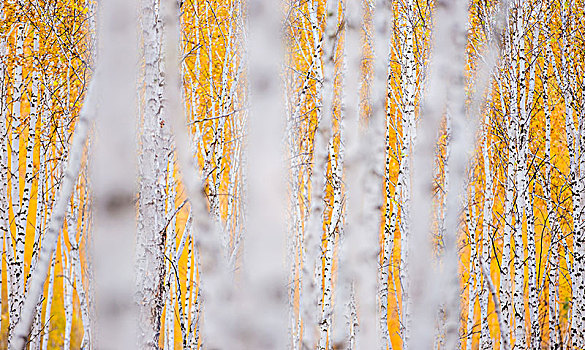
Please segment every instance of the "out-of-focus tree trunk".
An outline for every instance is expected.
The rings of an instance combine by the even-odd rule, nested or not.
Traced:
[[[96,123],[96,137],[92,162],[92,182],[94,213],[93,254],[96,313],[96,347],[106,349],[130,349],[136,346],[136,328],[134,296],[134,248],[136,236],[136,143],[135,138],[136,112],[135,108],[136,54],[137,42],[135,31],[137,24],[137,0],[106,0],[101,2],[101,8],[99,32],[100,50],[98,57],[100,61],[97,74],[101,82],[99,90],[100,103]]]

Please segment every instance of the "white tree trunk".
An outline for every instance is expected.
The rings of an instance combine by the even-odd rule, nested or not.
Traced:
[[[488,131],[490,126],[490,121],[489,114],[486,114],[483,129],[483,144],[482,151],[484,170],[485,187],[484,192],[483,219],[482,224],[481,257],[486,264],[489,270],[490,256],[490,236],[492,221],[493,195],[493,179],[491,171]],[[481,283],[480,300],[480,319],[481,327],[479,348],[482,350],[487,350],[492,348],[492,340],[490,335],[488,317],[488,301],[489,293],[486,278],[483,278]]]
[[[48,348],[48,344],[51,327],[51,310],[53,298],[54,276],[55,264],[55,260],[54,255],[51,259],[51,267],[49,273],[50,278],[49,279],[48,290],[46,299],[45,310],[45,315],[43,324],[44,330],[42,336],[42,349],[47,350]]]
[[[22,103],[24,86],[23,77],[24,42],[26,37],[26,30],[25,25],[20,18],[16,26],[16,41],[15,54],[18,60],[14,68],[14,78],[12,96],[13,101],[12,106],[11,123],[12,143],[10,144],[11,150],[11,161],[10,178],[12,209],[16,232],[8,238],[9,261],[8,272],[10,274],[11,286],[9,296],[9,323],[8,342],[11,343],[15,334],[14,331],[16,326],[20,319],[24,293],[24,250],[26,227],[22,226],[24,222],[21,218],[20,203],[20,138],[24,124],[21,120],[21,107]]]
[[[433,345],[434,323],[438,305],[437,280],[428,263],[428,257],[432,256],[431,243],[431,203],[432,194],[434,149],[438,135],[439,125],[445,106],[448,91],[452,101],[453,121],[453,137],[459,139],[463,149],[453,146],[453,151],[464,152],[469,139],[468,134],[474,130],[465,130],[464,75],[465,61],[463,57],[465,44],[465,31],[467,20],[467,2],[444,1],[436,8],[434,41],[428,81],[428,92],[423,99],[421,121],[417,134],[419,141],[415,148],[413,160],[413,190],[412,205],[420,215],[412,223],[412,240],[408,247],[408,259],[409,279],[408,286],[412,308],[411,319],[406,325],[411,328],[409,349],[430,349]],[[445,237],[445,268],[448,278],[446,285],[447,297],[447,333],[446,348],[455,348],[459,336],[448,336],[453,332],[450,328],[458,329],[460,313],[458,300],[454,301],[459,295],[457,234],[458,230],[459,195],[463,183],[467,158],[464,154],[451,154],[452,169],[451,188],[456,189],[448,194],[448,210],[446,216],[446,226],[450,234]],[[455,318],[457,325],[452,325]]]
[[[478,251],[478,241],[476,237],[477,219],[475,212],[475,191],[472,183],[470,198],[466,212],[467,227],[469,234],[470,258],[468,267],[469,275],[467,284],[468,292],[468,308],[467,315],[468,315],[466,331],[466,350],[472,349],[473,336],[475,325],[475,306],[478,295],[478,286],[480,278]]]
[[[238,348],[272,349],[285,347],[285,333],[286,325],[282,316],[285,312],[285,284],[284,267],[281,262],[284,256],[283,248],[284,236],[282,218],[284,209],[281,204],[281,198],[285,193],[282,181],[283,162],[280,149],[283,129],[283,115],[281,108],[282,100],[279,77],[281,64],[280,31],[280,2],[271,0],[254,0],[249,2],[249,39],[248,44],[250,97],[251,105],[249,117],[248,140],[248,160],[247,179],[250,188],[246,195],[249,205],[244,257],[244,279],[243,304],[240,310],[239,319],[242,335],[238,337]]]
[[[73,272],[71,268],[71,258],[68,252],[68,248],[64,242],[63,236],[61,236],[61,258],[63,294],[62,293],[65,316],[65,327],[63,335],[63,350],[69,350],[71,347],[71,335],[73,311]]]
[[[135,31],[137,24],[137,0],[107,0],[101,2],[100,49],[99,55],[100,63],[97,74],[101,80],[100,89],[100,103],[96,127],[96,135],[92,163],[92,175],[94,214],[93,250],[96,314],[96,347],[107,349],[129,349],[136,346],[136,309],[134,301],[134,247],[136,236],[136,210],[135,206],[136,188],[136,143],[135,138],[136,112],[135,108],[136,58],[137,39]]]
[[[163,295],[165,267],[164,256],[165,236],[162,231],[165,225],[165,176],[173,176],[166,171],[170,150],[170,143],[168,125],[166,125],[159,87],[165,83],[162,79],[163,65],[161,54],[162,47],[159,22],[157,21],[158,11],[158,1],[141,0],[141,24],[143,41],[144,69],[144,110],[141,134],[141,151],[139,156],[138,169],[140,175],[138,209],[137,252],[137,299],[139,310],[139,327],[140,331],[139,346],[145,349],[157,349],[161,323],[161,318],[164,305]]]

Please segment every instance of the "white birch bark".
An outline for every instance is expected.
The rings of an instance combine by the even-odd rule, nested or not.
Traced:
[[[388,326],[388,296],[389,292],[388,287],[389,272],[392,268],[392,262],[394,243],[400,196],[400,187],[403,181],[402,178],[403,174],[400,168],[399,169],[397,182],[393,194],[390,188],[390,163],[391,159],[390,148],[391,109],[390,110],[391,102],[388,97],[386,117],[386,142],[385,181],[385,201],[384,236],[382,252],[383,256],[380,271],[379,291],[381,308],[380,307],[381,319],[380,318],[383,345],[390,340],[390,336]],[[388,88],[390,91],[390,77],[391,71],[388,74]],[[399,167],[402,167],[404,163],[400,161]]]
[[[463,122],[458,120],[465,118],[464,89],[464,61],[463,57],[465,44],[466,2],[443,1],[437,4],[434,23],[435,27],[433,54],[429,69],[428,94],[423,98],[421,124],[416,135],[420,140],[415,148],[413,160],[413,191],[412,204],[421,217],[412,221],[412,240],[408,247],[409,289],[412,307],[411,320],[407,321],[407,327],[411,327],[410,349],[428,349],[433,346],[434,322],[438,304],[435,288],[438,287],[436,278],[427,264],[428,257],[432,256],[430,231],[431,225],[431,193],[433,178],[432,165],[440,120],[445,107],[444,101],[450,88],[454,89],[450,94],[453,105],[453,138],[459,138],[462,145],[467,145],[469,138]],[[467,164],[464,150],[458,150],[464,154],[453,154],[451,160],[453,165],[451,169],[452,176],[450,188],[456,189],[448,194],[446,224],[451,234],[445,237],[445,256],[448,290],[447,297],[452,299],[447,301],[447,333],[446,348],[455,348],[458,337],[448,336],[453,332],[450,328],[458,329],[459,317],[459,292],[451,293],[458,288],[458,262],[457,245],[459,193]],[[457,127],[458,122],[460,136],[456,134]],[[453,145],[453,151],[459,149]],[[456,319],[457,326],[452,325]]]
[[[573,266],[570,273],[571,279],[572,298],[570,338],[571,345],[576,348],[585,348],[585,282],[583,276],[585,276],[585,236],[583,232],[581,195],[583,191],[580,176],[584,169],[580,169],[583,156],[579,154],[581,150],[581,130],[576,130],[573,110],[577,105],[575,99],[575,90],[572,85],[575,77],[574,56],[571,39],[567,37],[567,31],[571,31],[575,20],[571,10],[574,5],[572,0],[560,6],[561,28],[561,69],[559,82],[565,105],[565,124],[570,162],[569,180],[572,194],[573,250]],[[581,119],[578,126],[582,126]]]
[[[92,341],[92,332],[89,315],[88,297],[83,283],[82,268],[82,262],[80,256],[80,243],[83,237],[87,219],[84,216],[85,203],[83,209],[80,205],[79,200],[79,191],[73,195],[73,204],[67,219],[68,228],[67,233],[70,249],[68,255],[70,274],[69,278],[71,298],[74,290],[78,297],[83,330],[84,332],[81,345],[81,349],[87,349],[91,347]],[[78,231],[77,226],[78,219],[82,221]]]
[[[347,148],[346,175],[346,185],[349,198],[346,208],[348,215],[341,255],[345,261],[343,265],[340,265],[339,274],[342,278],[345,275],[351,287],[349,305],[349,325],[350,333],[348,341],[350,349],[359,347],[362,318],[359,318],[359,330],[357,316],[354,310],[359,307],[360,294],[357,290],[355,280],[361,268],[366,270],[370,267],[366,264],[362,265],[356,249],[350,245],[356,244],[360,217],[362,213],[363,192],[360,183],[364,170],[364,164],[360,158],[359,129],[361,116],[360,103],[360,95],[362,79],[361,68],[363,61],[363,51],[356,48],[362,48],[361,38],[363,26],[363,3],[356,1],[349,1],[346,5],[344,17],[345,21],[345,46],[344,51],[346,70],[344,85],[344,123],[343,127],[347,137],[345,144]],[[364,316],[367,320],[370,316],[367,308]],[[365,331],[371,336],[372,329],[370,328]],[[349,266],[356,263],[360,262],[360,266]],[[368,234],[364,239],[370,239]],[[343,301],[338,299],[337,304]],[[370,347],[374,349],[378,347]]]
[[[225,137],[226,123],[230,115],[229,111],[231,108],[234,95],[234,89],[237,85],[237,82],[240,71],[239,67],[235,66],[234,49],[236,39],[234,33],[236,29],[237,17],[236,13],[237,3],[234,1],[230,9],[228,29],[227,36],[224,37],[225,45],[220,84],[221,89],[219,97],[219,114],[218,119],[213,120],[216,124],[214,132],[213,151],[214,174],[210,174],[212,185],[210,210],[212,214],[217,222],[221,222],[220,203],[219,194],[225,165],[221,165],[226,157],[225,152]],[[222,235],[223,245],[229,258],[229,249],[230,233],[224,228]],[[227,82],[230,75],[234,75],[232,83]],[[233,72],[234,68],[238,71]],[[227,87],[231,84],[231,88]]]
[[[192,291],[193,287],[193,282],[192,271],[194,271],[193,264],[193,256],[191,234],[190,230],[192,226],[192,216],[190,212],[186,223],[183,234],[181,241],[186,240],[181,244],[187,245],[187,259],[186,274],[184,304],[180,299],[179,302],[183,304],[183,308],[184,312],[181,316],[181,321],[183,325],[182,329],[183,333],[183,347],[188,349],[190,338],[190,327],[192,299],[194,292]]]
[[[356,288],[357,305],[360,311],[360,328],[356,335],[356,347],[372,349],[380,348],[380,324],[377,312],[377,293],[379,240],[382,200],[380,196],[383,191],[383,154],[384,140],[381,114],[385,113],[384,105],[386,95],[385,88],[387,84],[386,77],[388,69],[388,45],[391,16],[385,16],[389,10],[384,2],[377,3],[377,12],[374,16],[375,43],[374,78],[374,97],[372,101],[372,112],[365,132],[359,132],[361,112],[359,105],[360,65],[364,55],[355,47],[360,47],[360,36],[363,23],[362,19],[363,7],[356,1],[347,3],[346,22],[346,57],[348,68],[346,91],[347,130],[348,136],[347,185],[349,198],[348,211],[349,215],[346,233],[347,255],[346,268]]]
[[[524,1],[519,0],[512,6],[516,12],[514,21],[513,48],[518,50],[518,55],[512,54],[512,69],[517,69],[518,78],[513,80],[514,84],[510,88],[511,95],[512,117],[518,120],[516,135],[516,147],[517,156],[516,165],[517,169],[516,176],[516,204],[514,234],[514,289],[513,296],[515,327],[513,334],[515,340],[514,347],[521,349],[526,349],[526,338],[524,298],[524,259],[523,228],[524,216],[527,210],[527,196],[528,192],[527,179],[527,157],[529,122],[529,116],[526,110],[526,66],[524,28]]]
[[[7,45],[6,40],[3,36],[0,40],[0,137],[0,226],[0,236],[1,244],[0,253],[5,257],[4,253],[6,238],[10,234],[9,221],[8,183],[9,176],[8,159],[8,145],[7,112],[6,104],[7,100],[6,87],[6,80],[5,76],[7,67],[5,62],[7,50]],[[0,19],[5,20],[4,3],[0,4]],[[0,291],[4,286],[4,280],[0,276]],[[4,306],[4,300],[0,295],[0,308]],[[0,274],[4,263],[0,258]]]
[[[325,206],[324,199],[324,188],[326,181],[326,166],[328,158],[327,145],[331,128],[331,114],[323,108],[316,108],[316,118],[317,124],[313,139],[313,167],[311,173],[311,191],[309,215],[303,241],[304,246],[302,268],[302,291],[301,316],[303,324],[301,337],[303,342],[303,347],[314,348],[316,327],[319,322],[318,316],[320,299],[323,293],[322,287],[322,279],[318,276],[322,268],[320,252],[323,248],[321,238],[323,234],[323,215]],[[323,40],[321,38],[317,16],[317,5],[312,1],[308,3],[309,19],[311,27],[313,49],[312,57],[316,79],[316,101],[322,101],[324,89],[324,75],[322,69],[323,42],[327,34],[323,33]],[[323,340],[323,329],[320,328],[319,345],[326,342],[326,333]],[[301,97],[303,98],[309,85],[307,78],[306,85],[301,88]],[[333,18],[326,19],[326,25],[331,25]],[[301,100],[297,108],[300,114]],[[335,1],[329,1],[330,5]]]
[[[280,31],[281,21],[279,1],[267,0],[255,0],[249,2],[249,34],[248,43],[250,98],[251,104],[248,129],[248,141],[247,178],[249,189],[246,195],[249,206],[244,256],[245,278],[243,297],[239,322],[248,324],[242,324],[238,338],[238,348],[270,349],[284,347],[286,338],[284,332],[286,326],[281,315],[285,314],[284,286],[286,281],[282,264],[284,236],[282,220],[283,210],[280,198],[285,194],[281,180],[283,163],[280,150],[283,128],[282,100],[279,75],[281,64]]]
[[[31,191],[33,183],[34,171],[33,166],[33,162],[36,134],[36,128],[38,117],[39,74],[36,65],[33,65],[31,91],[29,103],[30,102],[28,130],[28,134],[26,142],[25,167],[25,179],[22,199],[20,205],[18,218],[21,222],[16,227],[23,227],[25,236],[28,223],[28,217],[31,198]],[[38,33],[33,33],[33,56],[37,56],[39,49],[39,42]],[[22,258],[24,262],[24,239],[23,237]],[[23,279],[23,293],[24,291],[24,277]],[[24,274],[24,265],[23,272]]]
[[[337,233],[339,230],[337,226],[341,224],[342,200],[342,170],[343,166],[342,161],[335,152],[332,139],[329,143],[329,152],[331,161],[331,178],[333,190],[333,206],[331,214],[330,223],[327,227],[326,234],[325,261],[323,269],[323,298],[320,324],[320,335],[318,349],[325,350],[331,348],[330,329],[333,311],[332,306],[333,278],[333,257],[334,245]]]
[[[391,3],[384,1],[377,1],[374,17],[374,26],[376,42],[375,70],[376,88],[374,104],[380,104],[374,107],[374,113],[384,113],[386,118],[385,139],[385,164],[384,168],[385,186],[385,210],[382,252],[382,263],[380,267],[378,287],[379,292],[381,349],[392,349],[388,325],[388,274],[392,257],[393,239],[396,223],[396,214],[394,210],[398,208],[397,202],[391,203],[390,186],[390,142],[389,137],[390,133],[391,79],[392,68],[390,64],[391,56],[391,31],[394,24]],[[388,217],[390,210],[392,204],[392,218]],[[382,77],[386,77],[385,83]],[[382,96],[377,95],[382,92]]]
[[[466,350],[472,349],[473,334],[475,326],[475,306],[478,295],[478,287],[480,276],[478,269],[478,241],[476,237],[477,219],[475,212],[475,193],[473,185],[471,185],[471,193],[466,214],[467,227],[469,234],[470,258],[468,266],[469,276],[467,284],[468,288],[468,302],[466,336]]]
[[[402,133],[399,176],[402,176],[398,183],[400,190],[400,228],[401,244],[400,277],[402,289],[402,303],[401,316],[403,349],[409,349],[410,330],[409,323],[411,318],[410,314],[411,304],[409,293],[409,267],[408,262],[411,231],[411,209],[412,205],[411,198],[411,173],[413,145],[416,139],[416,66],[414,34],[414,20],[413,16],[414,0],[408,0],[405,4],[399,18],[405,40],[402,55],[401,67],[402,109]]]
[[[481,257],[489,269],[490,255],[490,234],[492,230],[493,187],[493,179],[491,170],[490,155],[490,145],[488,137],[488,132],[490,125],[490,118],[488,113],[486,113],[482,132],[483,140],[482,154],[483,158],[485,186],[484,191],[483,219],[482,224]],[[481,281],[481,286],[479,306],[480,306],[480,322],[481,324],[479,349],[483,350],[487,350],[492,348],[492,340],[490,335],[488,317],[488,302],[489,292],[486,279],[484,277]]]
[[[66,350],[70,349],[71,345],[71,335],[73,311],[72,299],[73,295],[73,272],[71,268],[71,258],[68,252],[68,248],[64,242],[63,236],[61,236],[61,256],[62,278],[63,293],[62,293],[65,317],[65,327],[63,335],[63,349]]]
[[[552,141],[551,128],[551,111],[549,99],[549,81],[550,77],[549,72],[550,62],[553,58],[551,45],[548,39],[544,43],[546,55],[543,61],[543,68],[541,77],[543,93],[543,99],[542,103],[544,112],[545,124],[545,145],[546,175],[544,189],[544,193],[546,204],[547,215],[545,223],[545,227],[550,236],[549,255],[548,265],[550,270],[548,280],[548,318],[549,340],[549,349],[558,349],[560,346],[560,340],[558,316],[559,309],[558,304],[559,262],[559,252],[560,246],[558,243],[559,239],[556,210],[553,206],[553,200],[551,191],[553,174],[552,173],[553,167],[551,153],[551,145]]]
[[[14,240],[9,236],[7,251],[10,250],[9,259],[8,272],[11,276],[11,285],[9,297],[9,327],[8,342],[11,343],[16,325],[20,320],[24,291],[24,252],[25,234],[26,228],[22,226],[24,221],[21,219],[20,202],[20,136],[22,132],[21,108],[24,88],[23,75],[24,43],[26,36],[26,32],[25,23],[19,18],[16,27],[15,53],[17,60],[13,72],[14,78],[12,96],[11,131],[12,135],[12,141],[10,145],[11,151],[11,161],[10,178],[12,210],[16,230],[13,236]]]
[[[42,343],[42,349],[47,350],[48,348],[48,344],[51,327],[51,318],[53,295],[54,280],[55,262],[54,252],[51,258],[51,267],[49,273],[49,281],[47,289],[47,294],[45,306],[45,315],[43,324]]]
[[[484,260],[480,260],[481,269],[490,292],[494,303],[494,306],[497,317],[500,330],[502,334],[501,338],[502,340],[501,346],[502,350],[510,350],[510,343],[509,341],[510,337],[509,330],[506,323],[504,321],[499,300],[497,296],[497,292],[490,275],[488,269],[483,261]]]
[[[313,161],[310,210],[304,238],[304,251],[302,273],[302,291],[301,314],[304,333],[301,335],[304,347],[314,347],[314,334],[317,323],[317,306],[318,300],[317,291],[321,289],[321,280],[312,274],[321,266],[321,249],[322,223],[324,207],[324,187],[327,174],[326,164],[328,159],[328,144],[331,132],[332,109],[335,55],[338,36],[338,2],[334,0],[328,0],[325,21],[325,28],[321,38],[319,34],[317,18],[317,4],[311,4],[309,10],[309,17],[312,29],[313,42],[314,50],[312,54],[316,81],[316,99],[321,102],[322,107],[317,109],[317,125],[313,142]],[[321,328],[319,344],[327,343],[324,337],[326,332]]]
[[[175,310],[176,292],[176,274],[175,276],[176,267],[174,264],[174,258],[176,249],[176,232],[175,221],[176,208],[175,204],[176,196],[176,186],[173,174],[174,163],[171,159],[168,166],[168,174],[166,184],[166,196],[167,200],[166,207],[166,224],[164,228],[163,236],[166,236],[166,246],[164,251],[165,261],[165,266],[166,276],[164,276],[164,288],[162,300],[165,304],[165,311],[164,315],[165,319],[164,332],[164,349],[174,349],[174,343]]]
[[[507,136],[509,141],[506,171],[505,196],[504,203],[504,213],[505,221],[501,264],[500,289],[499,291],[501,303],[503,321],[509,330],[511,310],[511,278],[510,274],[511,254],[511,246],[513,205],[514,175],[516,159],[515,144],[516,139],[515,134],[516,126],[514,117],[509,116],[507,127]],[[502,100],[505,92],[500,84],[499,93]],[[501,333],[500,343],[504,342],[504,333]],[[505,104],[501,104],[505,116],[506,115]]]
[[[187,340],[187,348],[193,348],[196,344],[193,334],[196,321],[195,315],[197,311],[195,302],[197,286],[196,275],[196,255],[197,253],[193,245],[192,233],[190,231],[190,236],[188,240],[188,253],[187,270],[186,293],[186,301],[185,301],[188,321]],[[192,226],[192,222],[188,220],[189,230]],[[192,216],[190,216],[190,220],[192,220]]]
[[[135,31],[137,24],[137,0],[107,0],[101,2],[100,49],[99,55],[100,67],[100,103],[96,125],[97,138],[95,142],[92,163],[92,175],[94,214],[93,255],[96,313],[96,347],[108,349],[128,349],[136,346],[136,308],[134,302],[134,247],[136,236],[136,210],[135,206],[136,188],[135,110],[136,58],[137,41]]]
[[[163,232],[165,224],[164,179],[167,174],[167,161],[170,154],[170,142],[159,89],[165,83],[162,79],[161,44],[160,26],[157,20],[159,3],[151,0],[142,0],[141,5],[141,25],[143,41],[144,75],[144,110],[141,137],[141,151],[138,165],[140,180],[139,185],[137,247],[137,284],[138,292],[137,299],[139,311],[139,327],[140,331],[138,342],[140,347],[146,349],[157,349],[163,308],[164,268],[164,254],[165,236]]]

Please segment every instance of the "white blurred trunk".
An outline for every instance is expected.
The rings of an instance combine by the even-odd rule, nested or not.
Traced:
[[[96,347],[107,349],[130,349],[136,346],[136,309],[134,301],[134,250],[136,235],[136,142],[135,138],[136,112],[135,108],[136,60],[137,39],[135,33],[137,25],[137,0],[105,0],[100,2],[101,7],[99,37],[101,47],[98,55],[100,62],[97,74],[101,80],[99,93],[101,101],[96,122],[96,139],[93,146],[92,177],[94,213],[93,252],[96,316]]]
[[[446,348],[453,349],[458,347],[460,318],[458,257],[457,236],[459,228],[460,195],[464,187],[470,137],[474,130],[469,130],[469,123],[465,121],[465,45],[466,41],[467,5],[466,1],[444,1],[436,8],[434,23],[434,37],[433,52],[429,66],[428,91],[423,100],[421,111],[421,124],[417,132],[418,142],[415,147],[413,161],[412,207],[417,208],[418,218],[412,222],[412,241],[407,247],[409,254],[407,261],[409,272],[407,289],[409,290],[412,307],[411,319],[406,325],[411,328],[409,343],[409,349],[430,349],[433,345],[434,323],[438,308],[438,295],[446,295]],[[453,123],[453,152],[450,157],[450,183],[447,203],[444,263],[446,281],[439,285],[437,278],[429,265],[429,257],[433,255],[430,236],[431,228],[434,150],[438,136],[439,124],[445,109],[445,100],[449,97]],[[445,290],[437,293],[437,287],[441,287]]]
[[[282,172],[283,164],[281,145],[284,115],[281,107],[283,99],[280,86],[281,52],[281,12],[280,1],[268,0],[253,0],[248,3],[249,9],[249,38],[248,42],[249,68],[250,108],[248,130],[248,139],[247,178],[249,189],[246,194],[249,214],[247,224],[244,257],[244,276],[242,302],[239,312],[239,331],[237,349],[272,349],[284,347],[286,342],[285,306],[285,292],[284,287],[286,283],[282,261],[284,256],[284,226],[282,220],[284,209],[281,198],[285,195]]]

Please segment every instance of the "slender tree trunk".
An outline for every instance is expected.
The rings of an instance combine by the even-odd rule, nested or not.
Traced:
[[[322,248],[320,239],[322,235],[324,204],[324,187],[327,174],[328,146],[331,133],[335,54],[337,39],[338,18],[337,13],[338,2],[334,0],[327,0],[327,15],[325,19],[325,29],[321,38],[319,34],[317,18],[317,4],[310,4],[309,15],[312,31],[314,49],[313,54],[314,71],[316,76],[316,83],[317,101],[321,101],[322,107],[317,109],[317,125],[313,142],[313,152],[314,164],[312,172],[311,197],[310,212],[304,239],[304,259],[302,273],[303,288],[302,292],[301,313],[304,331],[302,335],[303,346],[311,348],[314,346],[314,333],[317,322],[317,303],[320,298],[316,295],[322,282],[313,275],[314,271],[321,266],[321,254],[317,254]],[[319,344],[327,344],[327,324],[321,324]]]
[[[492,221],[493,195],[493,179],[491,170],[488,134],[490,119],[489,114],[486,114],[483,129],[483,144],[482,151],[484,170],[485,187],[484,194],[483,216],[482,227],[481,252],[481,257],[486,263],[489,269],[490,255],[490,236]],[[481,281],[480,303],[480,316],[481,328],[479,349],[484,350],[491,349],[493,343],[490,334],[488,316],[488,302],[489,292],[485,276]]]
[[[399,182],[400,190],[400,228],[401,246],[400,277],[402,289],[402,306],[401,313],[403,350],[409,349],[411,314],[410,316],[411,302],[409,295],[409,252],[411,229],[411,174],[412,150],[416,137],[416,117],[415,113],[416,89],[416,64],[414,48],[414,21],[413,16],[414,0],[407,0],[399,19],[404,31],[405,41],[402,54],[401,71],[402,99],[402,138],[401,159],[399,173],[402,177]]]
[[[73,272],[71,268],[71,258],[67,247],[64,242],[63,236],[61,236],[61,261],[63,284],[63,302],[65,314],[65,326],[63,338],[63,349],[66,350],[70,349],[71,345],[71,335],[73,311],[72,299],[73,295]]]
[[[470,259],[468,267],[469,273],[468,284],[467,282],[469,293],[468,302],[466,336],[466,350],[472,349],[473,337],[475,325],[475,306],[478,296],[478,287],[480,276],[478,269],[478,262],[479,262],[477,249],[478,245],[478,241],[476,237],[477,217],[475,214],[475,193],[472,186],[472,192],[466,213],[467,225],[469,235]]]
[[[144,69],[144,110],[141,134],[141,149],[138,165],[140,180],[139,186],[137,245],[137,276],[139,315],[139,327],[141,334],[139,341],[140,347],[146,349],[157,349],[164,303],[163,297],[165,268],[164,256],[165,238],[163,231],[165,224],[165,186],[161,178],[172,177],[167,171],[167,164],[170,154],[170,145],[169,132],[161,100],[160,87],[165,83],[162,78],[163,64],[160,57],[162,48],[160,31],[158,2],[151,0],[141,0],[141,24],[143,41]]]
[[[48,349],[48,344],[51,327],[51,310],[53,298],[54,277],[55,263],[55,259],[54,255],[51,259],[51,267],[49,273],[49,278],[48,291],[46,299],[45,312],[45,316],[43,324],[44,326],[44,330],[42,336],[42,349]]]
[[[513,215],[513,204],[514,178],[516,158],[515,145],[516,122],[514,117],[509,116],[507,127],[507,136],[509,141],[508,152],[508,157],[506,167],[505,197],[504,202],[504,216],[505,220],[503,234],[503,244],[501,262],[501,269],[499,297],[501,302],[503,322],[505,323],[505,327],[509,329],[511,311],[511,278],[510,274],[511,254],[511,240],[513,225],[512,217]],[[504,92],[500,84],[499,92],[502,100]],[[503,114],[506,116],[505,105],[502,103]],[[501,333],[501,338],[505,336],[504,333]],[[504,339],[501,339],[500,343],[504,343]],[[507,339],[508,343],[511,340]]]
[[[11,124],[12,141],[11,146],[11,178],[10,178],[12,209],[16,231],[13,236],[8,239],[9,244],[6,250],[10,250],[8,272],[10,275],[11,285],[9,297],[9,323],[8,342],[11,343],[16,325],[20,320],[24,293],[24,248],[26,227],[22,226],[24,221],[21,219],[20,202],[20,137],[23,130],[23,123],[21,119],[21,109],[24,85],[23,78],[24,44],[26,36],[26,30],[24,22],[19,18],[16,26],[16,32],[15,53],[17,60],[14,70],[14,78],[12,96],[13,101],[12,105]]]

